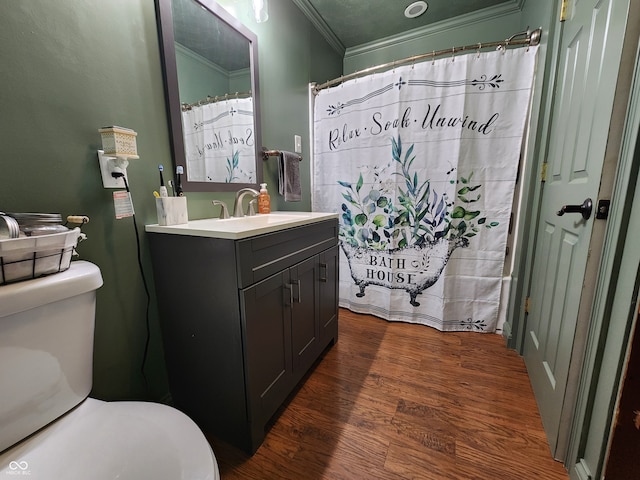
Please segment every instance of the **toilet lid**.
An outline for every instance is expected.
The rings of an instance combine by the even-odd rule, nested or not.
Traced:
[[[106,402],[88,398],[76,408],[40,431],[0,455],[0,472],[12,475],[27,475],[34,480],[62,479],[73,480],[87,479],[98,480],[108,479],[131,480],[151,479],[158,480],[220,480],[216,459],[204,435],[192,420],[180,411],[162,404],[146,402]]]

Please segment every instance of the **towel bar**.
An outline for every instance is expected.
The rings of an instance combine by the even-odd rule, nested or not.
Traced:
[[[281,152],[278,150],[269,150],[263,147],[262,150],[263,160],[266,161],[268,160],[270,156],[280,156]],[[300,156],[300,161],[302,161],[302,156]]]

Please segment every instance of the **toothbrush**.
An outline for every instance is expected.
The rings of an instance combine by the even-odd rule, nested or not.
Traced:
[[[176,169],[176,175],[175,194],[177,196],[183,196],[183,191],[181,185],[181,176],[184,172],[183,171],[183,166],[177,166]]]
[[[160,196],[163,197],[168,197],[168,193],[164,182],[163,175],[163,165],[160,164],[158,167],[159,168],[160,182]]]

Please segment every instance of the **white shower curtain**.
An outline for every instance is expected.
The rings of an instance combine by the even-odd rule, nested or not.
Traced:
[[[315,100],[314,125],[313,210],[340,213],[340,305],[357,312],[373,314],[389,320],[421,323],[443,330],[496,331],[504,259],[515,182],[533,80],[537,47],[451,57],[402,67],[350,81],[336,87],[320,91]]]
[[[198,182],[255,183],[255,141],[253,131],[253,107],[252,98],[237,98],[196,106],[182,113],[188,180]]]

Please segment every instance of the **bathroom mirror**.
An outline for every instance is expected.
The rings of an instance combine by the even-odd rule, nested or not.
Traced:
[[[166,100],[174,167],[182,166],[184,170],[181,180],[183,191],[236,191],[245,187],[257,187],[262,178],[260,116],[258,84],[257,37],[213,0],[156,0],[156,7],[161,48]]]

